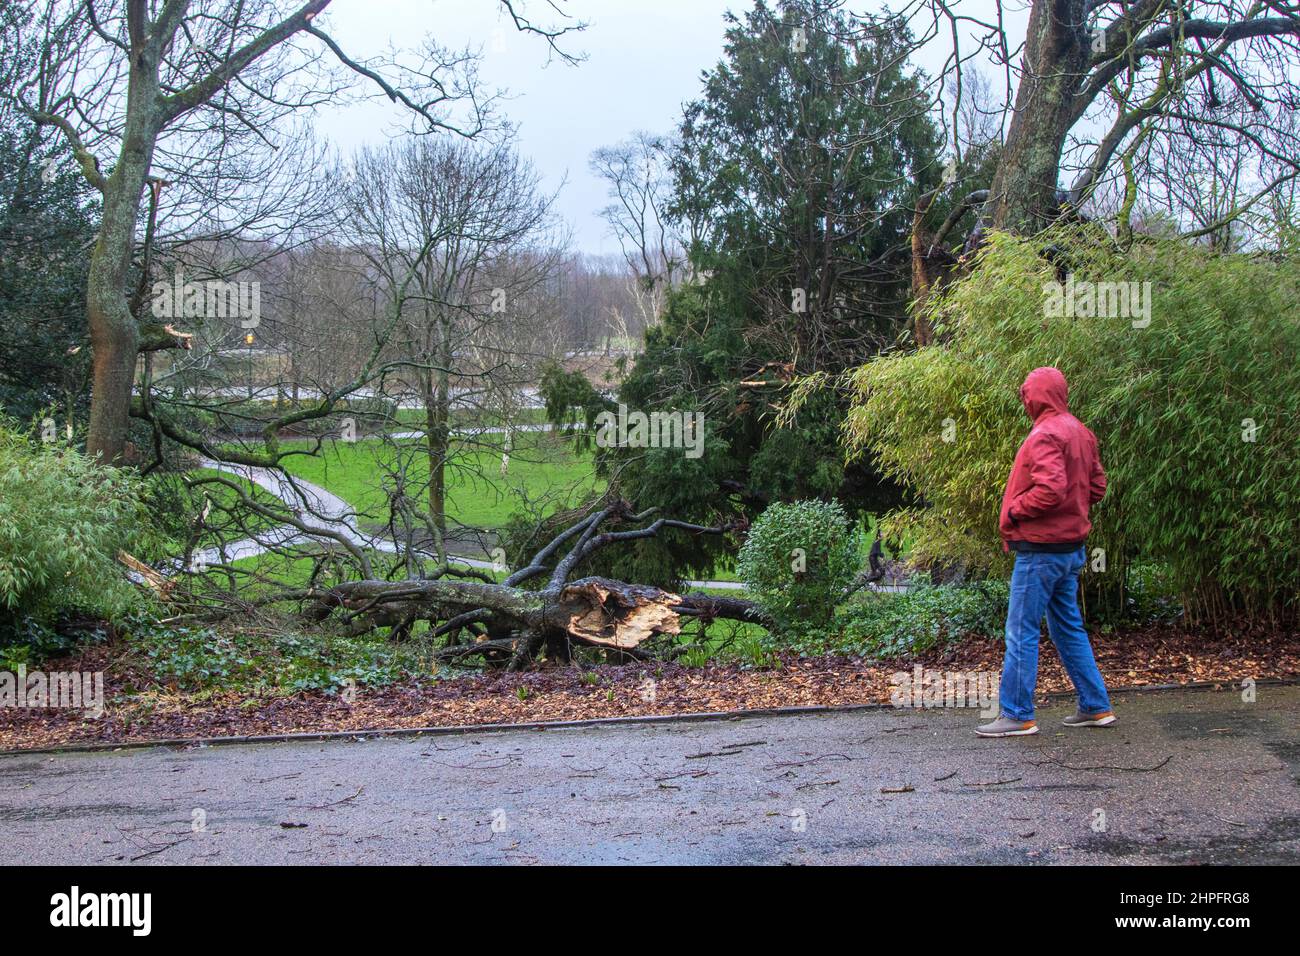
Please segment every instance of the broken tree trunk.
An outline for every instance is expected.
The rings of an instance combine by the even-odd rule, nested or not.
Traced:
[[[136,575],[135,580],[146,586],[165,600],[169,596],[175,584],[174,580],[169,579],[153,568],[123,550],[118,550],[116,557],[117,561]]]
[[[569,636],[581,643],[624,650],[633,649],[654,636],[680,634],[681,620],[676,608],[684,602],[679,595],[648,586],[628,584],[594,576],[567,586],[560,592],[558,609],[567,619],[564,626]]]
[[[435,635],[450,635],[452,642],[438,653],[446,661],[478,656],[518,668],[544,647],[582,645],[635,654],[647,641],[680,634],[684,618],[708,621],[719,618],[766,623],[766,615],[750,601],[699,594],[681,595],[648,585],[632,584],[601,577],[568,580],[573,571],[599,549],[618,542],[650,537],[669,527],[697,534],[723,534],[732,526],[706,527],[661,518],[634,530],[599,530],[605,522],[645,521],[653,510],[634,515],[626,502],[617,501],[586,517],[557,536],[501,584],[444,578],[399,581],[367,580],[348,582],[313,593],[306,613],[319,620],[339,611],[352,629],[383,625],[393,620],[425,619],[435,624]],[[520,587],[525,581],[549,574],[547,586],[536,590]],[[467,642],[454,641],[460,631],[469,632]],[[554,560],[566,544],[570,548],[563,558]]]
[[[602,577],[588,577],[554,590],[536,591],[479,582],[435,580],[397,582],[370,580],[343,583],[313,595],[317,618],[336,608],[354,618],[368,616],[376,626],[409,615],[435,620],[487,621],[487,635],[505,631],[519,631],[520,638],[485,638],[447,648],[448,656],[459,657],[475,655],[477,647],[507,647],[524,636],[562,638],[581,645],[631,651],[655,637],[679,635],[684,618],[728,619],[763,623],[767,618],[751,601],[702,595],[680,595],[651,586],[626,583]]]

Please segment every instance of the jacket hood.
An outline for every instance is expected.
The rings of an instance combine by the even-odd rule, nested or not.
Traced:
[[[1040,367],[1030,372],[1020,390],[1020,397],[1027,413],[1035,421],[1046,412],[1063,413],[1068,411],[1068,384],[1063,374],[1055,367]]]

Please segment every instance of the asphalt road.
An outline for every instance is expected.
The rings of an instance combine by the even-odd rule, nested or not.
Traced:
[[[1119,726],[1106,730],[1067,730],[1058,724],[1070,707],[1063,701],[1040,713],[1043,730],[1037,737],[982,741],[971,734],[974,711],[899,710],[435,736],[0,757],[0,864],[127,863],[507,863],[1250,863],[1300,862],[1300,687],[1261,687],[1253,704],[1236,691],[1197,691],[1118,695]]]

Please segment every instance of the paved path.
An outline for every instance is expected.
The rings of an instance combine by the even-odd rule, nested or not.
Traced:
[[[318,535],[307,534],[287,525],[271,528],[254,536],[226,544],[223,549],[211,548],[195,554],[195,564],[211,566],[223,563],[223,557],[230,562],[258,555],[272,549],[318,541],[329,543],[332,535],[338,535],[357,547],[392,552],[396,550],[393,540],[383,535],[368,535],[359,530],[354,509],[342,498],[313,483],[297,478],[291,482],[280,470],[219,462],[202,457],[200,467],[240,477],[260,487],[279,499],[305,526],[321,531]],[[490,567],[490,562],[482,562],[483,566]]]
[[[972,736],[973,711],[876,711],[708,722],[627,725],[404,738],[0,757],[0,863],[847,863],[1300,862],[1300,687],[1265,687],[1249,705],[1231,690],[1119,695],[1122,724],[1105,732],[1059,728],[1064,702],[1042,712],[1044,732],[1034,738],[983,741]]]

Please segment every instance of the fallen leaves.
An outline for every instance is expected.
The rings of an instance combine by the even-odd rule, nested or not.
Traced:
[[[84,719],[80,711],[0,709],[0,749],[19,750],[79,743],[130,742],[182,738],[340,731],[362,733],[378,729],[536,722],[769,708],[890,703],[891,675],[919,663],[926,668],[966,671],[1000,671],[1002,654],[1001,642],[970,640],[916,660],[877,662],[845,657],[783,658],[779,667],[760,671],[735,664],[689,668],[672,664],[609,665],[586,669],[560,664],[528,673],[497,673],[436,681],[412,680],[382,688],[360,688],[353,703],[320,692],[265,699],[234,695],[149,694],[146,708],[126,696],[128,678],[114,673],[111,648],[97,661],[83,661],[77,669],[106,669],[107,710],[100,720]],[[1112,690],[1124,687],[1212,681],[1235,685],[1245,679],[1300,677],[1300,634],[1238,630],[1220,635],[1166,626],[1093,636],[1097,660]],[[1069,682],[1049,642],[1044,639],[1040,665],[1039,694],[1070,690]],[[653,681],[654,694],[645,694],[646,681]]]

